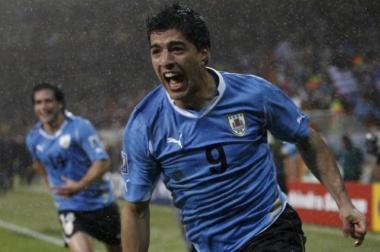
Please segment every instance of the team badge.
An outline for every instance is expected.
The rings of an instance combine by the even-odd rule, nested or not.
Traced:
[[[232,133],[236,135],[241,137],[245,135],[246,133],[246,123],[244,113],[240,112],[241,113],[232,114],[227,116],[228,121],[230,129],[232,130]]]
[[[66,135],[61,136],[59,140],[59,144],[63,149],[67,149],[70,145],[71,140],[71,136],[68,134],[64,134]]]

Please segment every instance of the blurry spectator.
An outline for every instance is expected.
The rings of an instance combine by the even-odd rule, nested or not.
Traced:
[[[358,95],[358,84],[356,79],[352,71],[352,62],[350,56],[341,53],[337,53],[337,54],[333,59],[332,64],[327,68],[328,75],[332,82],[335,90],[335,94],[342,99],[343,105],[346,111],[351,111],[355,106]]]
[[[342,149],[338,152],[337,159],[343,169],[343,177],[345,181],[359,181],[361,177],[362,173],[362,165],[364,160],[364,156],[362,150],[355,146],[352,141],[348,134],[344,134],[341,139]]]
[[[372,156],[374,156],[376,161],[375,162],[373,165],[371,173],[371,177],[370,182],[379,182],[380,180],[380,154],[378,144],[378,138],[375,134],[371,133],[367,133],[365,142],[366,144],[366,152]]]
[[[1,136],[0,141],[0,193],[4,193],[10,189],[12,187],[13,183],[13,177],[14,173],[13,164],[14,158],[16,154],[14,147],[15,145],[13,140],[4,136]]]
[[[353,112],[356,117],[360,120],[367,124],[371,124],[373,122],[380,122],[380,110],[378,106],[373,102],[369,93],[368,92],[364,92],[364,94],[360,97],[358,99]]]

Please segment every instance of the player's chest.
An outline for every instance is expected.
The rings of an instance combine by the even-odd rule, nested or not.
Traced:
[[[74,147],[74,139],[72,135],[68,133],[61,134],[63,135],[52,138],[41,137],[35,147],[35,151],[38,158],[42,162],[47,166],[55,168],[60,168],[58,167],[64,166]]]
[[[248,142],[254,143],[255,141],[262,142],[266,137],[264,127],[264,118],[248,111],[234,110],[230,111],[217,111],[201,118],[197,118],[193,119],[180,117],[173,120],[160,123],[160,127],[156,127],[152,135],[151,143],[154,156],[159,159],[164,157],[199,149],[206,149],[215,145],[244,144]]]

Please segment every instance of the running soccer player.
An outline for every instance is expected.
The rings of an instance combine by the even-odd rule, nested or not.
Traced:
[[[143,99],[135,109],[125,129],[123,148],[124,165],[121,171],[125,181],[125,204],[122,210],[122,242],[124,251],[147,251],[149,246],[149,201],[157,179],[163,173],[166,186],[172,193],[175,206],[180,209],[187,238],[199,252],[215,251],[239,252],[256,251],[304,251],[305,239],[300,219],[295,211],[287,202],[286,196],[280,189],[276,181],[275,168],[267,141],[267,129],[280,140],[295,143],[306,164],[331,194],[339,208],[344,234],[354,237],[356,247],[362,243],[367,230],[366,217],[355,208],[347,194],[333,156],[319,134],[309,126],[308,117],[298,109],[288,97],[275,86],[256,76],[218,71],[207,66],[210,55],[209,31],[203,18],[193,10],[174,4],[147,20],[147,31],[153,68],[161,84]]]
[[[56,86],[46,83],[35,85],[32,95],[32,101],[35,113],[39,121],[27,136],[26,140],[28,148],[34,160],[34,167],[43,177],[53,195],[54,202],[58,209],[58,213],[64,236],[64,242],[72,252],[92,252],[92,237],[102,241],[106,246],[108,252],[116,252],[121,251],[120,229],[120,217],[118,207],[114,201],[114,197],[111,188],[110,182],[104,179],[103,175],[110,170],[109,158],[95,130],[89,121],[65,111],[64,93]]]

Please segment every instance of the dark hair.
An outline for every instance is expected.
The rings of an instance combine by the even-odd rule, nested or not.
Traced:
[[[193,43],[198,50],[206,48],[210,50],[211,46],[209,32],[205,21],[203,17],[199,14],[193,10],[189,8],[180,6],[177,2],[171,6],[166,8],[154,16],[152,17],[148,17],[146,21],[147,32],[149,43],[151,33],[158,31],[165,31],[171,29],[175,29],[181,32],[189,41]]]
[[[32,104],[34,104],[34,96],[36,92],[43,90],[49,90],[53,91],[55,99],[63,105],[62,107],[62,111],[66,110],[65,109],[65,100],[63,91],[58,86],[45,82],[37,84],[33,87],[32,96]]]

